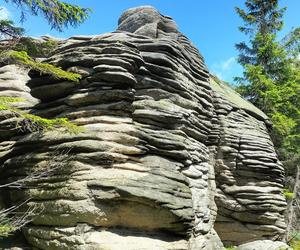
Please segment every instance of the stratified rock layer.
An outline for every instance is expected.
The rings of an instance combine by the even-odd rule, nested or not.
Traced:
[[[79,83],[57,80],[31,72],[27,85],[33,97],[39,99],[40,103],[32,106],[33,112],[48,118],[65,116],[85,129],[81,134],[73,135],[62,131],[26,134],[4,139],[0,144],[2,175],[6,181],[18,179],[34,170],[64,162],[58,152],[63,152],[68,160],[55,173],[31,182],[26,189],[10,190],[10,202],[17,203],[26,198],[30,199],[27,205],[37,207],[41,211],[24,230],[28,242],[38,249],[222,249],[222,243],[239,244],[254,240],[280,238],[284,231],[283,213],[286,203],[281,193],[283,169],[276,155],[267,130],[268,120],[264,114],[242,99],[227,86],[211,77],[198,50],[178,30],[173,20],[160,14],[151,7],[141,7],[128,10],[122,15],[116,32],[90,37],[73,37],[64,41],[47,61],[72,72],[80,73],[83,77]],[[1,90],[6,88],[6,82],[1,81]]]
[[[285,232],[285,223],[282,215],[286,207],[286,202],[282,194],[284,171],[282,166],[278,159],[266,127],[266,116],[252,107],[245,106],[245,102],[228,88],[225,84],[217,83],[212,79],[212,85],[215,90],[215,102],[217,122],[215,123],[214,128],[218,133],[218,143],[216,144],[215,136],[211,137],[212,146],[210,147],[214,155],[214,163],[217,192],[215,198],[218,209],[218,216],[215,224],[215,228],[224,243],[231,244],[238,244],[252,240],[263,239],[279,239],[281,235]],[[224,90],[218,90],[219,86]],[[216,131],[213,134],[217,135]]]

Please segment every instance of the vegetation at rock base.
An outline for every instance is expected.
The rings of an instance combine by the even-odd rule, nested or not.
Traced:
[[[57,150],[50,152],[47,160],[45,165],[39,168],[35,168],[29,172],[26,176],[17,179],[17,180],[9,182],[5,184],[1,184],[0,188],[8,188],[13,189],[28,188],[32,182],[39,181],[49,178],[56,174],[57,172],[63,168],[66,168],[73,157],[70,153],[71,149],[66,150]],[[36,205],[28,205],[29,200],[25,200],[17,205],[15,205],[7,209],[0,209],[0,239],[7,237],[24,226],[30,222],[39,214],[44,210]]]
[[[295,241],[291,243],[291,246],[293,250],[300,250],[300,239],[299,241]]]
[[[8,235],[16,230],[16,228],[12,226],[8,220],[6,219],[2,221],[0,219],[0,239],[4,237],[7,237]]]
[[[22,203],[18,206],[13,206],[7,209],[4,209],[0,210],[0,239],[4,238],[9,236],[32,220],[32,219],[36,213],[37,209],[34,207],[30,207],[24,212],[19,213],[17,210],[18,209],[24,205],[27,201]]]
[[[294,197],[294,193],[287,189],[284,189],[283,192],[283,194],[287,200],[289,200],[293,198]]]
[[[298,56],[300,53],[300,28],[295,28],[280,41],[277,37],[282,28],[284,23],[282,19],[286,8],[279,8],[279,0],[247,0],[245,3],[246,9],[236,7],[236,11],[244,22],[244,26],[239,27],[239,30],[249,37],[249,41],[236,44],[239,54],[238,61],[244,67],[243,77],[235,78],[239,85],[236,89],[240,94],[266,113],[271,119],[273,123],[272,138],[278,154],[286,169],[286,172],[294,178],[294,187],[299,187],[299,174],[298,165],[300,158],[300,62]],[[295,210],[300,210],[300,206],[294,206],[294,200],[300,200],[298,188],[292,188],[293,192],[284,192],[285,197],[290,201],[291,206],[288,213],[296,213]],[[290,229],[291,218],[295,216],[289,215],[287,233]]]
[[[289,235],[288,242],[290,246],[291,246],[293,250],[300,250],[300,232],[294,231],[296,232],[291,232]]]

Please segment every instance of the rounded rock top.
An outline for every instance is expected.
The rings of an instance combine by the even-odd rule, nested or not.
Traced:
[[[151,6],[143,6],[139,7],[131,8],[124,12],[121,16],[118,21],[118,31],[126,31],[132,33],[148,36],[153,38],[157,37],[158,30],[162,31],[166,34],[171,33],[179,33],[177,26],[173,19],[171,17],[162,15],[158,10]]]

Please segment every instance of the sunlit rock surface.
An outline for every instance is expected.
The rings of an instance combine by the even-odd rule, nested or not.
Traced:
[[[59,47],[47,61],[69,71],[80,73],[83,77],[79,83],[57,80],[33,72],[29,73],[27,85],[17,79],[9,84],[1,74],[11,65],[0,68],[0,94],[4,95],[15,85],[23,89],[27,96],[30,87],[31,112],[48,118],[66,117],[83,127],[84,131],[75,136],[62,131],[26,134],[21,131],[1,137],[0,154],[2,183],[21,178],[27,174],[51,164],[55,166],[64,163],[55,173],[32,181],[25,189],[7,189],[5,194],[7,206],[29,199],[28,206],[38,207],[40,213],[22,230],[28,243],[36,249],[175,249],[222,249],[222,243],[236,245],[256,240],[267,239],[280,240],[285,229],[283,214],[286,204],[282,193],[283,169],[275,153],[268,131],[270,127],[268,118],[259,110],[244,100],[225,84],[210,75],[199,52],[184,35],[180,33],[174,21],[151,7],[139,7],[127,11],[120,17],[118,31],[90,37],[82,36],[72,37],[60,43]],[[1,116],[1,125],[10,123],[5,116]],[[67,158],[64,162],[62,154]]]

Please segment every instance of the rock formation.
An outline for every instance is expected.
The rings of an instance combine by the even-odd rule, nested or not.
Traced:
[[[59,130],[26,134],[8,127],[10,120],[1,112],[1,130],[0,157],[2,182],[16,180],[37,169],[62,161],[54,157],[58,151],[71,156],[67,162],[53,174],[33,180],[25,189],[6,189],[5,200],[8,206],[29,198],[27,205],[37,207],[41,212],[22,230],[28,243],[36,249],[129,249],[191,249],[222,249],[222,242],[227,245],[236,245],[258,240],[280,240],[285,230],[283,215],[286,203],[282,193],[284,171],[275,153],[268,131],[271,125],[267,117],[259,110],[243,99],[224,83],[210,75],[199,52],[184,35],[180,33],[174,21],[151,7],[141,7],[127,10],[120,18],[117,31],[97,36],[76,36],[63,41],[53,55],[45,60],[66,70],[79,73],[83,76],[79,84],[56,79],[31,71],[27,82],[20,70],[11,81],[4,76],[6,70],[15,70],[15,65],[0,67],[0,96],[18,96],[24,92],[31,105],[28,111],[47,118],[66,117],[85,129],[80,134],[74,135]],[[15,87],[19,92],[11,92]]]

